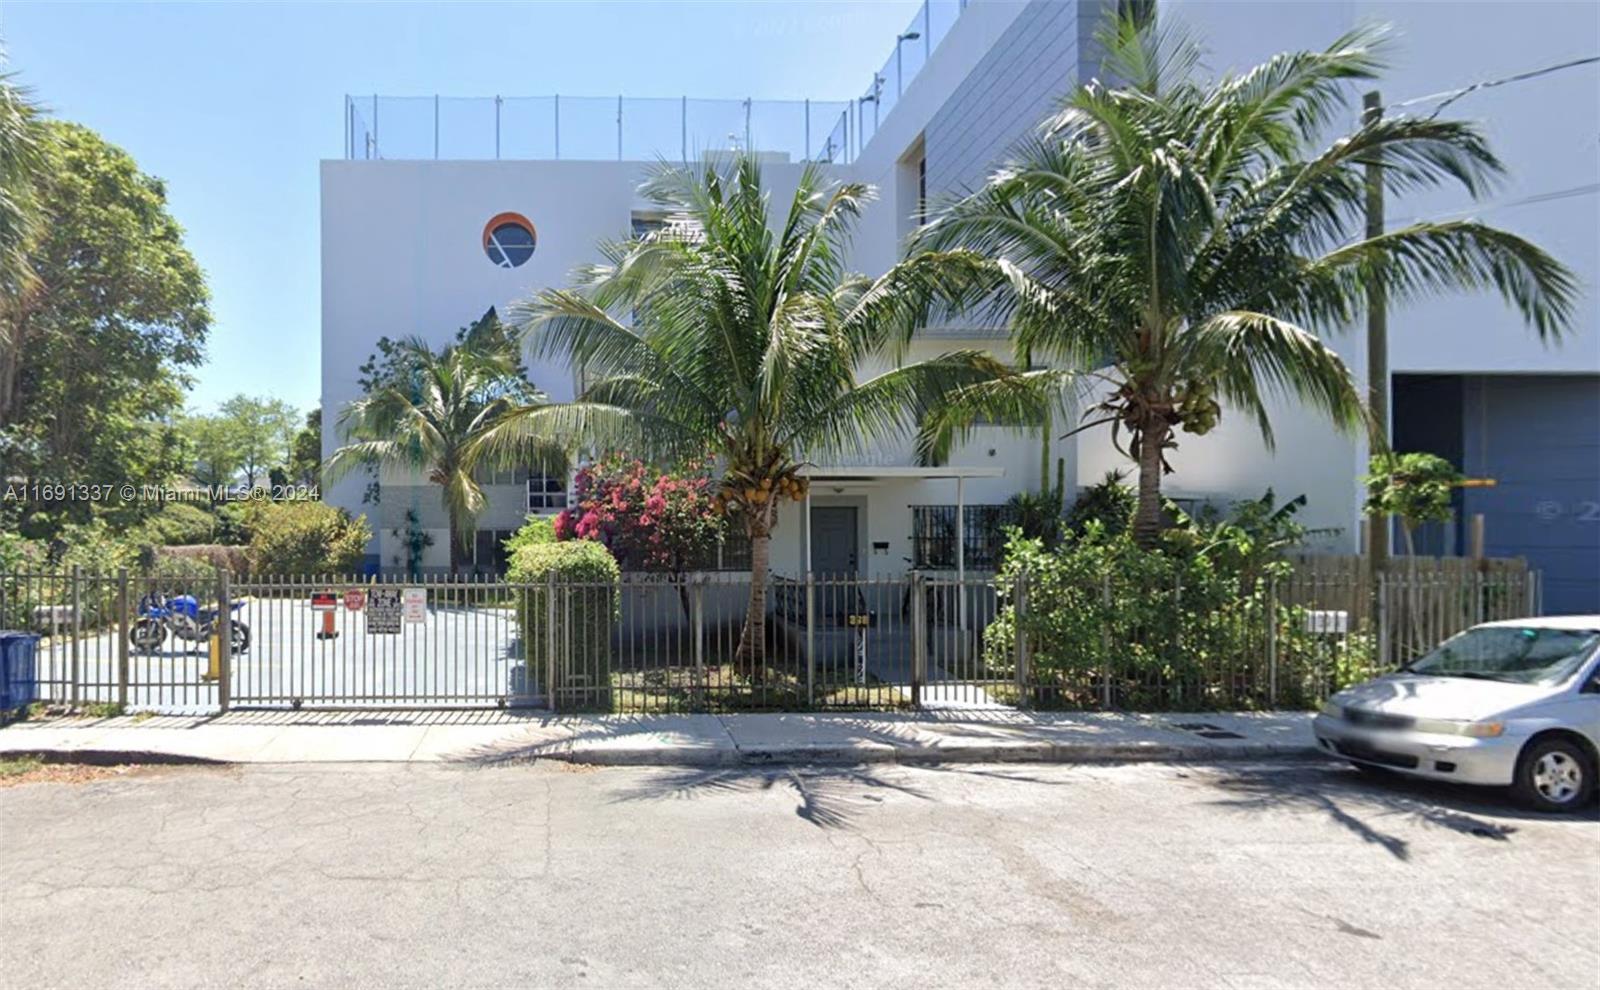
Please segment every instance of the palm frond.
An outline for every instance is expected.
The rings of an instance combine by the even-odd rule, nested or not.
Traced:
[[[1339,356],[1307,330],[1267,314],[1232,310],[1178,332],[1172,344],[1179,355],[1174,362],[1192,378],[1213,384],[1227,401],[1254,416],[1269,448],[1274,438],[1263,399],[1267,396],[1295,400],[1311,406],[1341,428],[1353,429],[1365,423],[1365,406],[1347,367]]]

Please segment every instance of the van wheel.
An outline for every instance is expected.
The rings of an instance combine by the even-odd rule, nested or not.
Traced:
[[[1587,752],[1576,742],[1559,737],[1535,742],[1526,748],[1519,758],[1513,791],[1521,802],[1534,809],[1547,812],[1563,812],[1582,807],[1595,793],[1595,770]]]

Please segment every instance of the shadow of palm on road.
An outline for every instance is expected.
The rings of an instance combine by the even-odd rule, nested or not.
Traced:
[[[821,829],[851,829],[860,813],[885,800],[878,791],[887,791],[925,801],[937,801],[930,793],[912,783],[903,768],[890,764],[862,764],[771,768],[726,767],[722,768],[672,768],[653,773],[620,791],[613,801],[620,803],[673,799],[692,799],[706,796],[786,789],[792,791],[796,799],[795,816]],[[1022,772],[963,765],[917,763],[915,769],[920,772],[954,773],[1020,783],[1063,785],[1072,782]]]
[[[1410,861],[1412,842],[1384,828],[1387,822],[1404,821],[1495,842],[1508,842],[1520,830],[1515,821],[1600,822],[1592,809],[1581,814],[1549,815],[1520,809],[1505,792],[1403,777],[1367,775],[1348,767],[1329,764],[1286,775],[1282,770],[1252,767],[1220,769],[1211,785],[1229,796],[1211,803],[1243,812],[1282,809],[1316,811],[1367,843],[1375,844],[1400,861]]]

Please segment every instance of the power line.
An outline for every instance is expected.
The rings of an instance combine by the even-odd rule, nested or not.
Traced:
[[[1590,183],[1569,188],[1538,193],[1512,200],[1494,201],[1485,201],[1463,210],[1427,216],[1418,215],[1402,219],[1398,218],[1390,218],[1396,223],[1412,223],[1425,220],[1447,220],[1519,206],[1557,201],[1600,192],[1600,183]]]
[[[1573,60],[1490,80],[1481,80],[1462,87],[1388,104],[1385,109],[1395,109],[1412,105],[1442,100],[1434,110],[1433,115],[1440,113],[1450,104],[1474,92],[1540,77],[1556,72],[1600,62],[1600,54]]]

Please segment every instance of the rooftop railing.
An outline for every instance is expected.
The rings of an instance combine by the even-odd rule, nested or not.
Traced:
[[[927,0],[897,40],[893,51],[860,98],[845,101],[722,99],[679,97],[591,97],[560,95],[536,97],[346,96],[345,158],[357,160],[381,159],[654,161],[660,159],[690,161],[734,151],[748,151],[782,160],[845,163],[854,160],[960,16],[968,0]]]

